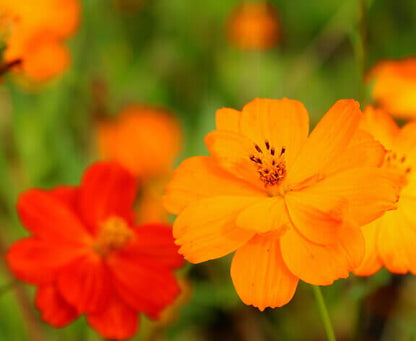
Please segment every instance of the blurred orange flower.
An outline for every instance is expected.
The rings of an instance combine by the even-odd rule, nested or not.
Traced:
[[[362,228],[366,243],[366,253],[363,263],[355,270],[355,274],[367,276],[374,274],[383,266],[393,273],[403,274],[409,272],[416,274],[416,215],[415,211],[416,203],[416,165],[416,121],[406,124],[401,130],[389,115],[380,109],[375,109],[369,106],[365,111],[361,127],[373,135],[375,139],[382,143],[388,151],[384,159],[383,168],[397,174],[401,180],[401,192],[397,210],[386,213],[380,218]]]
[[[381,216],[385,210],[394,209],[398,190],[396,180],[387,170],[378,168],[384,157],[385,151],[369,134],[357,130],[362,115],[358,103],[352,100],[340,100],[332,107],[308,137],[309,119],[307,111],[300,102],[287,99],[279,100],[257,99],[245,105],[242,111],[225,108],[218,110],[216,117],[217,130],[208,134],[205,141],[212,156],[187,158],[179,167],[167,187],[164,203],[168,211],[178,215],[173,227],[174,236],[182,254],[193,264],[224,256],[236,250],[231,267],[231,276],[237,292],[244,303],[253,305],[261,309],[281,306],[289,302],[294,294],[299,279],[315,285],[328,285],[338,278],[346,278],[360,263],[364,254],[364,240],[359,227]]]
[[[376,106],[381,108],[399,118],[416,118],[416,57],[411,57],[400,60],[388,60],[378,62],[369,73],[368,78],[369,81],[374,81],[374,85],[372,93]]]
[[[243,50],[258,49],[268,49],[273,47],[277,44],[281,37],[280,24],[276,9],[270,3],[263,1],[256,2],[245,2],[239,5],[229,18],[227,30],[228,30],[228,37],[231,43]]]
[[[85,314],[89,324],[107,339],[125,339],[133,336],[138,328],[138,313],[144,313],[153,318],[159,318],[162,310],[172,303],[180,292],[173,270],[183,265],[183,260],[174,244],[170,226],[163,224],[151,224],[137,225],[134,221],[133,205],[137,194],[137,182],[133,175],[116,163],[97,163],[89,166],[79,187],[59,186],[50,191],[32,189],[21,194],[17,206],[19,216],[23,224],[34,235],[13,243],[8,252],[6,258],[10,268],[18,279],[38,286],[36,297],[36,305],[41,312],[44,320],[55,327],[62,327],[70,323],[80,315]]]
[[[117,161],[133,173],[142,181],[146,181],[166,175],[171,169],[174,161],[180,149],[182,137],[180,127],[174,116],[166,110],[151,106],[131,105],[125,109],[114,119],[101,122],[98,128],[98,142],[101,155],[105,159]]]
[[[76,0],[32,0],[18,1],[0,0],[0,25],[6,44],[4,59],[7,64],[18,60],[22,62],[14,70],[21,71],[29,78],[36,81],[43,81],[55,76],[64,71],[70,63],[70,55],[68,50],[62,42],[73,34],[78,25],[80,12],[80,3]]]

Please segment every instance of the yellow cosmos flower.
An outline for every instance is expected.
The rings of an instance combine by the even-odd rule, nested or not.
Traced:
[[[396,179],[387,170],[378,168],[384,157],[385,149],[368,134],[357,130],[362,115],[358,103],[352,100],[340,100],[332,107],[308,137],[309,119],[307,111],[299,101],[285,99],[279,100],[256,99],[245,106],[242,111],[225,108],[218,110],[216,118],[217,130],[208,134],[205,141],[212,156],[189,158],[180,165],[167,187],[164,203],[168,211],[178,215],[173,228],[174,236],[182,254],[193,264],[221,257],[236,251],[231,266],[231,276],[237,292],[244,303],[253,305],[261,309],[281,306],[289,302],[294,294],[299,279],[315,285],[328,285],[338,278],[346,278],[360,263],[364,254],[364,240],[359,227],[381,216],[385,210],[394,209],[398,190]]]

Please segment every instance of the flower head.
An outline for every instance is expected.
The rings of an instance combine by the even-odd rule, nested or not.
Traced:
[[[131,105],[122,111],[115,119],[101,122],[98,129],[98,138],[99,148],[103,158],[111,160],[117,161],[143,181],[159,177],[168,173],[171,169],[173,162],[179,151],[181,143],[181,131],[179,126],[173,115],[165,110],[156,107],[135,105]]]
[[[34,189],[21,193],[17,206],[20,219],[32,235],[13,244],[9,250],[6,257],[10,268],[17,278],[37,286],[36,304],[45,321],[56,327],[65,326],[82,314],[86,314],[87,322],[105,338],[124,339],[133,336],[138,327],[138,313],[144,313],[156,319],[163,309],[172,303],[180,291],[172,271],[182,265],[182,257],[177,254],[177,248],[173,243],[170,227],[163,224],[135,225],[133,207],[137,189],[137,182],[133,176],[117,164],[107,163],[96,163],[87,169],[79,187],[60,186],[50,191]]]
[[[244,303],[253,305],[262,310],[268,307],[282,306],[291,300],[299,280],[318,285],[328,285],[338,278],[344,278],[361,262],[364,252],[364,241],[359,227],[382,215],[385,210],[394,209],[398,190],[396,180],[386,170],[378,168],[384,158],[385,150],[366,133],[357,130],[361,115],[358,103],[352,100],[340,100],[332,107],[308,137],[309,124],[308,113],[300,102],[287,99],[279,100],[257,99],[245,105],[242,111],[224,108],[217,111],[217,130],[208,134],[205,141],[212,156],[187,158],[178,168],[168,186],[164,202],[167,209],[178,216],[174,224],[173,233],[182,254],[191,262],[197,263],[221,257],[236,250],[231,267],[231,276],[237,292]]]
[[[416,253],[415,249],[416,239],[416,215],[414,209],[416,202],[416,122],[407,123],[401,130],[388,114],[380,109],[375,109],[369,106],[365,110],[361,128],[372,134],[376,140],[382,143],[387,150],[382,167],[399,176],[401,191],[397,210],[386,213],[381,217],[362,228],[366,244],[366,250],[365,257],[362,263],[354,272],[359,275],[372,275],[384,265],[390,272],[401,274],[409,272],[416,274],[416,266],[415,261]]]
[[[78,25],[80,8],[78,0],[44,0],[40,1],[34,0],[16,1],[0,0],[0,29],[6,42],[6,48],[4,52],[4,59],[6,63],[19,62],[14,70],[21,71],[29,78],[35,81],[43,81],[53,77],[62,72],[68,67],[70,60],[69,52],[62,42],[72,35]]]
[[[369,73],[368,79],[375,82],[372,93],[377,106],[397,117],[402,118],[412,118],[416,117],[416,98],[414,94],[416,90],[416,58],[413,57],[400,60],[387,60],[378,62]]]
[[[265,1],[261,1],[259,2],[243,2],[232,14],[229,19],[228,26],[228,38],[237,47],[244,50],[269,49],[275,46],[280,39],[280,22],[275,8],[269,3]]]

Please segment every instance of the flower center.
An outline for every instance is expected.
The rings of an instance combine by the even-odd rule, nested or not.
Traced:
[[[127,224],[125,220],[116,216],[114,216],[109,218],[100,225],[100,229],[96,240],[94,246],[95,251],[101,255],[105,256],[112,251],[122,248],[123,246],[133,238],[134,234]]]
[[[283,145],[280,150],[276,152],[276,150],[266,139],[263,149],[255,143],[254,147],[256,151],[249,155],[249,159],[256,165],[257,171],[259,175],[259,179],[263,182],[265,187],[274,186],[278,185],[286,176],[286,162],[284,156],[286,150]]]
[[[386,154],[384,161],[383,166],[393,170],[396,171],[402,175],[403,179],[403,184],[404,186],[407,182],[407,178],[408,174],[412,171],[412,169],[408,162],[405,154],[397,154],[396,152],[392,151],[388,151]]]

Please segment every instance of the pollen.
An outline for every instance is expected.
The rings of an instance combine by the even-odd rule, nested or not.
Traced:
[[[260,147],[260,146],[255,143],[253,153],[249,155],[249,159],[255,164],[257,171],[259,175],[259,179],[263,182],[265,187],[274,186],[278,185],[286,176],[286,164],[284,155],[287,149],[283,146],[277,154],[275,147],[271,146],[269,141],[267,139],[264,144],[265,146],[265,150]]]
[[[385,157],[384,163],[383,166],[385,167],[396,171],[402,175],[404,184],[407,183],[407,178],[408,174],[412,172],[412,168],[409,164],[407,160],[407,158],[405,154],[399,154],[394,151],[388,151]]]
[[[100,229],[96,240],[94,246],[95,251],[101,255],[104,256],[108,255],[110,252],[121,248],[127,244],[134,236],[134,234],[127,224],[125,220],[116,216],[114,216],[109,218],[100,225]]]

